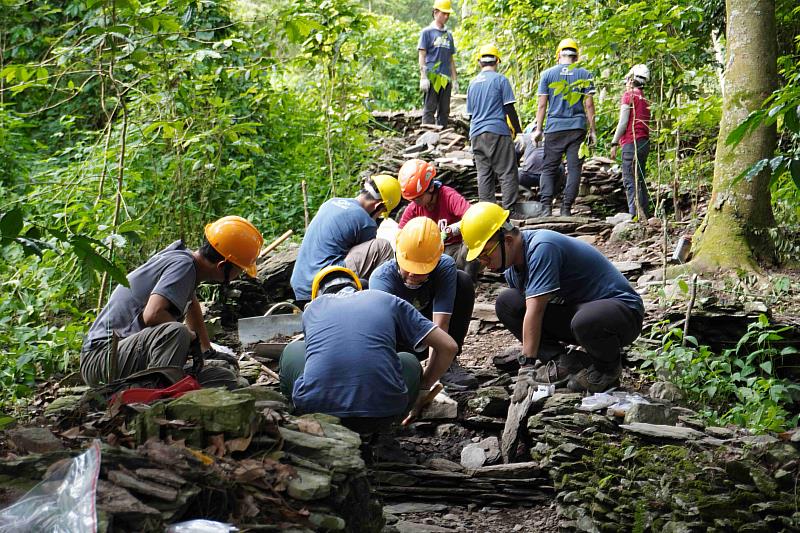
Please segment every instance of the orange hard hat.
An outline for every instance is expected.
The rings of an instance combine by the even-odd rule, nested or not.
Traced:
[[[428,189],[433,179],[436,175],[436,169],[433,164],[427,162],[420,159],[412,159],[403,164],[399,172],[398,178],[400,183],[403,198],[407,200],[412,200],[424,194]]]
[[[263,244],[263,238],[257,228],[247,220],[238,216],[225,216],[205,226],[204,234],[210,245],[227,261],[239,267],[251,277],[256,277],[256,260]]]
[[[427,274],[434,270],[440,259],[444,249],[441,233],[436,223],[432,219],[425,217],[417,217],[410,220],[398,233],[396,241],[396,256],[399,267],[408,272],[415,274]]]

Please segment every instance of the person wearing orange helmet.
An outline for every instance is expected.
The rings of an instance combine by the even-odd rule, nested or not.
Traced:
[[[475,297],[474,284],[466,273],[457,269],[454,260],[443,252],[444,248],[439,227],[432,219],[424,217],[416,217],[408,222],[398,234],[396,241],[395,259],[385,263],[375,270],[369,280],[370,288],[390,293],[410,303],[427,318],[432,320],[440,328],[451,335],[458,345],[460,353],[470,323]],[[477,387],[478,383],[475,377],[465,371],[455,359],[441,378],[441,382],[448,388],[462,390]],[[415,353],[420,360],[428,357],[428,350],[415,350],[413,346],[403,346],[401,350]],[[435,356],[432,349],[429,356]]]
[[[466,271],[474,281],[476,281],[480,264],[476,261],[466,262],[467,251],[460,234],[460,219],[470,206],[469,202],[457,191],[435,179],[437,171],[434,164],[420,159],[411,159],[402,165],[398,176],[403,198],[410,202],[403,212],[398,225],[401,230],[412,219],[418,217],[426,217],[435,221],[441,231],[445,233],[444,252],[455,260],[457,268]]]
[[[201,282],[217,282],[226,284],[244,272],[254,278],[256,274],[256,260],[264,241],[258,229],[245,219],[237,216],[226,216],[206,226],[204,243],[197,251],[189,250],[181,239],[164,248],[127,276],[128,286],[118,285],[86,335],[80,357],[80,371],[85,382],[91,386],[111,383],[148,370],[167,367],[173,370],[162,375],[182,377],[183,367],[192,350],[198,382],[205,386],[236,386],[236,373],[221,367],[202,368],[200,361],[207,359],[223,359],[235,365],[235,358],[213,351],[195,290]]]
[[[299,307],[311,300],[312,284],[314,277],[319,270],[330,265],[346,266],[361,278],[367,278],[377,266],[391,258],[393,253],[390,241],[377,237],[378,219],[387,217],[399,203],[401,196],[400,185],[395,177],[382,174],[369,177],[364,181],[361,191],[355,198],[331,198],[322,204],[306,230],[291,276],[290,282]]]
[[[418,58],[420,77],[420,90],[424,93],[423,124],[437,124],[447,128],[449,116],[451,94],[457,92],[457,77],[455,61],[456,48],[452,33],[445,26],[450,16],[453,12],[451,0],[435,0],[432,12],[433,22],[421,31],[418,43]]]
[[[360,279],[353,271],[341,266],[328,266],[317,273],[313,279],[312,299],[303,312],[304,341],[291,342],[284,350],[280,360],[280,389],[300,413],[319,412],[339,417],[344,425],[357,432],[371,433],[402,420],[407,423],[417,417],[429,398],[429,391],[448,367],[456,354],[457,344],[447,333],[423,316],[407,302],[381,291],[362,290]],[[423,371],[419,362],[412,354],[398,350],[399,345],[430,346],[435,355]]]

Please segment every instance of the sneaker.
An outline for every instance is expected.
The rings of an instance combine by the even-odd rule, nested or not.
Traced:
[[[550,205],[543,205],[543,207],[541,217],[548,217],[552,216],[552,206]]]
[[[553,359],[535,369],[533,373],[533,378],[536,383],[563,385],[570,376],[570,372],[564,367],[558,364],[558,360]]]
[[[586,391],[592,393],[605,392],[614,387],[619,385],[619,378],[621,374],[621,366],[618,365],[612,369],[606,370],[600,370],[593,365],[588,368],[584,368],[570,377],[567,385],[570,390],[577,392],[581,392]]]
[[[454,390],[470,390],[478,387],[478,381],[476,377],[462,367],[458,361],[454,360],[446,372],[441,376],[440,381],[447,389]]]

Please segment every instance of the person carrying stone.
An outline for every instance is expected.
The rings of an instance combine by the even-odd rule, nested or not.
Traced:
[[[311,300],[311,286],[315,274],[325,267],[331,265],[345,266],[356,273],[360,278],[367,279],[377,266],[394,256],[390,241],[377,238],[378,217],[387,217],[400,201],[400,186],[396,178],[386,175],[376,175],[366,180],[358,196],[354,198],[333,198],[323,203],[306,230],[290,280],[297,302],[301,306]]]
[[[595,248],[586,242],[548,230],[521,231],[508,222],[509,212],[494,204],[481,202],[471,207],[462,219],[462,234],[469,249],[468,259],[478,258],[491,271],[504,272],[509,286],[498,295],[495,306],[497,317],[522,344],[521,353],[517,354],[521,375],[533,371],[536,381],[550,383],[566,381],[569,388],[575,391],[601,392],[615,386],[621,373],[621,349],[636,339],[641,332],[644,310],[643,301],[623,275]],[[576,350],[563,354],[559,343],[580,345],[585,351]]]
[[[650,75],[648,67],[643,64],[637,64],[631,68],[626,77],[626,89],[621,101],[619,121],[612,142],[610,154],[612,159],[616,159],[618,143],[622,148],[622,176],[628,204],[628,211],[631,215],[640,219],[649,218],[649,198],[645,178],[646,163],[649,153],[649,132],[650,110],[649,103],[643,94],[642,87],[649,81]]]
[[[445,26],[453,10],[450,0],[435,0],[432,13],[433,19],[432,23],[421,31],[418,43],[418,59],[420,74],[420,89],[424,95],[424,103],[422,124],[437,124],[446,129],[449,118],[451,94],[458,91],[456,66],[455,59],[456,49],[452,33]]]
[[[479,54],[480,73],[471,81],[467,93],[467,114],[471,116],[469,136],[477,172],[479,197],[481,201],[494,202],[495,198],[496,179],[499,178],[502,195],[502,206],[506,209],[512,210],[519,194],[518,164],[514,148],[513,139],[516,133],[522,131],[514,105],[515,99],[513,91],[507,78],[496,71],[501,57],[495,45],[488,44],[481,47]]]
[[[190,250],[180,241],[176,241],[153,256],[127,276],[128,286],[118,285],[86,335],[80,355],[80,373],[86,384],[94,387],[137,375],[149,369],[167,369],[163,376],[178,377],[169,381],[176,382],[183,374],[183,369],[191,350],[194,360],[223,359],[235,365],[235,358],[213,351],[195,290],[200,282],[218,282],[226,284],[244,272],[254,278],[256,274],[256,260],[263,244],[261,233],[248,221],[238,216],[227,216],[205,226],[205,242],[197,251]],[[236,387],[237,379],[233,371],[220,367],[205,367],[196,376],[201,385]]]
[[[285,348],[280,361],[280,389],[301,413],[319,412],[339,417],[344,425],[360,433],[372,433],[404,418],[403,423],[409,423],[418,417],[426,402],[430,390],[451,364],[458,348],[455,341],[407,302],[383,291],[362,290],[359,278],[351,271],[341,266],[330,266],[320,271],[313,281],[312,300],[303,312],[303,329],[306,341],[294,341]],[[417,350],[427,346],[431,348],[431,356],[424,371],[414,354],[396,350],[399,345],[410,346]]]
[[[557,173],[563,157],[566,153],[568,175],[563,194],[560,212],[561,216],[570,216],[573,203],[577,196],[580,183],[583,161],[578,151],[585,139],[590,146],[596,143],[595,112],[593,98],[595,90],[591,75],[586,69],[574,65],[578,58],[579,50],[577,42],[570,37],[559,42],[556,53],[558,64],[544,71],[541,76],[538,89],[538,101],[534,139],[538,140],[547,134],[540,186],[540,200],[544,205],[544,217],[552,214],[552,199],[556,195]]]
[[[435,221],[441,231],[445,233],[444,252],[455,260],[456,267],[467,272],[473,281],[477,280],[479,265],[477,261],[467,262],[466,257],[467,250],[460,235],[460,221],[470,204],[458,191],[434,179],[438,170],[433,164],[419,159],[411,159],[401,166],[398,177],[403,198],[410,202],[403,212],[398,226],[402,229],[412,219],[420,216],[429,218]]]
[[[444,253],[440,229],[434,221],[425,217],[416,217],[408,222],[398,234],[396,242],[396,258],[383,264],[374,271],[369,281],[370,289],[380,290],[394,295],[408,302],[456,341],[460,354],[471,319],[475,296],[474,284],[466,273],[457,269],[454,260]],[[464,390],[478,387],[477,379],[463,368],[456,358],[441,378],[441,382],[449,389]],[[400,350],[413,353],[421,360],[427,359],[427,351],[416,351],[413,346],[402,346]]]

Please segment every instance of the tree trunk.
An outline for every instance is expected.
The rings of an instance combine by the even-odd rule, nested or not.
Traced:
[[[777,88],[777,60],[775,18],[775,0],[726,0],[727,40],[726,60],[722,91],[723,95],[722,116],[716,150],[712,194],[706,217],[697,234],[693,269],[701,271],[724,269],[756,270],[759,261],[772,259],[772,246],[764,229],[774,224],[769,187],[770,171],[768,167],[751,180],[742,179],[732,184],[734,179],[760,160],[772,157],[776,147],[776,126],[760,126],[749,134],[736,146],[726,145],[725,141],[729,134]]]

